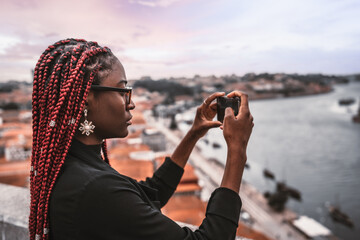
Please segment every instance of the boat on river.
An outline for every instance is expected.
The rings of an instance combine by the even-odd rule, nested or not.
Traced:
[[[287,193],[289,197],[290,197],[296,200],[300,201],[302,200],[301,193],[300,191],[292,187],[288,186],[283,182],[278,182],[277,185],[277,191],[283,191]]]
[[[353,98],[343,98],[339,100],[339,105],[346,105],[344,106],[350,105],[354,103],[355,103],[355,99]]]
[[[274,181],[275,177],[275,176],[272,172],[265,168],[263,171],[263,174],[266,178],[273,179]]]
[[[264,195],[267,199],[267,202],[270,207],[277,212],[281,212],[285,209],[285,205],[288,200],[288,196],[286,192],[282,191],[278,191],[273,193],[269,192],[264,193]]]
[[[213,148],[221,148],[221,145],[218,143],[215,142],[212,144]]]
[[[354,224],[353,222],[348,215],[341,211],[339,207],[330,205],[328,208],[329,212],[330,215],[333,220],[342,224],[350,228],[354,228]]]
[[[292,197],[292,198],[297,200],[300,201],[302,200],[301,193],[300,191],[296,189],[291,187],[287,187],[287,190],[290,197]]]

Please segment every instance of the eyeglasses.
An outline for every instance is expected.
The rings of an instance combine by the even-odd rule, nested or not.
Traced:
[[[92,85],[91,88],[92,90],[99,91],[114,91],[121,92],[125,93],[126,104],[129,105],[131,103],[132,87],[121,88],[111,87],[104,86],[98,85]]]

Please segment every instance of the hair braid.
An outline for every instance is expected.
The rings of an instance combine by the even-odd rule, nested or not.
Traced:
[[[31,161],[30,186],[31,200],[29,222],[29,232],[31,240],[48,239],[49,222],[48,217],[48,206],[51,193],[56,180],[66,157],[81,117],[90,88],[93,83],[99,84],[101,80],[111,69],[115,57],[108,48],[99,46],[96,42],[87,42],[82,39],[65,39],[57,42],[46,49],[35,66],[32,98],[33,130],[33,144]],[[110,163],[107,154],[106,142],[103,142],[102,147],[105,162]]]
[[[54,66],[54,70],[50,82],[53,84],[49,84],[49,88],[53,87],[52,96],[49,109],[50,116],[49,117],[50,122],[48,126],[47,124],[46,138],[43,145],[48,146],[48,151],[44,153],[42,161],[40,161],[39,170],[39,174],[43,176],[40,192],[40,200],[38,206],[38,217],[39,221],[37,222],[41,227],[42,222],[39,216],[43,216],[45,209],[44,204],[46,204],[46,200],[44,195],[47,195],[48,172],[49,168],[51,171],[50,165],[54,157],[54,152],[58,150],[53,148],[56,146],[62,146],[54,142],[59,143],[60,138],[55,137],[56,135],[63,136],[58,134],[63,128],[56,128],[52,131],[48,128],[53,128],[52,123],[56,125],[57,120],[57,116],[59,113],[59,109],[63,104],[65,97],[69,91],[63,90],[65,89],[60,89],[60,95],[58,89],[60,85],[58,76],[60,75],[59,72],[61,68],[59,68],[59,62]],[[78,60],[75,56],[71,59],[76,63]],[[75,48],[75,53],[77,53],[76,50],[78,48]],[[61,124],[62,126],[65,125],[66,124]]]
[[[108,159],[107,144],[105,139],[102,144],[102,149],[104,157],[104,161],[110,165],[109,158]]]
[[[75,125],[70,129],[70,139],[66,140],[64,146],[65,144],[65,149],[60,152],[60,157],[56,159],[60,159],[60,164],[58,164],[56,168],[52,169],[55,170],[54,178],[53,176],[52,180],[49,185],[49,189],[52,190],[53,187],[55,183],[56,178],[60,171],[61,166],[64,162],[66,156],[63,152],[68,152],[71,142],[70,140],[74,136],[76,129]],[[44,214],[45,214],[44,219],[45,223],[43,224],[45,229],[47,227],[48,223],[47,214],[48,216],[48,205],[46,203]],[[91,84],[96,73],[95,73],[91,75],[90,79],[86,88],[86,92],[88,92],[90,88]],[[49,191],[46,197],[46,202],[48,203],[49,202],[50,195],[51,191],[50,191]],[[80,109],[83,109],[85,104],[85,99],[83,99]],[[81,115],[81,111],[80,110],[76,121],[77,123],[80,119]],[[60,135],[58,136],[62,136],[65,132],[61,128],[60,130]],[[64,121],[65,126],[66,125],[66,121]],[[54,172],[53,170],[52,173]]]
[[[42,127],[35,123],[40,123],[45,121],[42,120],[44,111],[38,109],[43,109],[44,99],[38,96],[44,97],[45,82],[47,78],[47,74],[49,66],[48,61],[49,63],[50,52],[58,46],[66,44],[71,40],[64,40],[58,42],[53,45],[48,47],[41,56],[36,66],[34,73],[33,94],[32,93],[33,103],[32,101],[33,109],[33,145],[32,150],[31,165],[30,182],[33,183],[34,182],[34,178],[37,173],[36,167],[38,160],[38,158],[42,151],[42,147],[39,152],[39,145],[42,141],[42,131],[38,129]],[[38,199],[38,184],[30,184],[31,200],[31,212],[29,220],[29,225],[30,233],[35,223],[35,219],[37,216],[35,199]]]

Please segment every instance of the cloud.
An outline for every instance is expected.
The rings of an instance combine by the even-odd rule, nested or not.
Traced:
[[[96,41],[103,46],[108,46],[123,62],[128,71],[128,76],[134,78],[144,75],[160,76],[204,74],[236,73],[247,72],[246,68],[255,71],[268,70],[316,71],[359,72],[360,68],[353,64],[360,51],[360,3],[355,0],[331,1],[324,0],[314,1],[310,0],[292,1],[280,0],[276,2],[261,0],[248,1],[238,0],[219,1],[215,0],[195,0],[191,1],[163,0],[148,1],[144,0],[119,1],[115,0],[89,0],[85,2],[80,1],[64,0],[59,4],[49,0],[3,0],[0,12],[0,82],[10,77],[23,79],[33,67],[43,50],[49,45],[61,39],[72,37]],[[316,64],[311,61],[311,55],[316,59]],[[274,61],[278,56],[279,62]]]
[[[133,4],[137,4],[149,7],[167,7],[174,4],[175,3],[180,2],[180,0],[129,0],[129,2]]]
[[[0,60],[3,61],[10,61],[15,60],[13,61],[24,60],[30,60],[34,59],[35,56],[40,56],[43,51],[45,50],[44,45],[40,44],[33,44],[26,42],[22,42],[11,45],[4,49],[2,54],[0,54]]]
[[[3,55],[5,55],[6,51],[6,49],[10,48],[15,45],[19,43],[21,40],[18,38],[11,36],[2,35],[4,36],[0,36],[0,43],[1,41],[0,50],[0,56]]]
[[[151,35],[151,31],[150,29],[143,26],[136,26],[136,31],[132,34],[133,38],[133,39],[137,39],[143,37]]]

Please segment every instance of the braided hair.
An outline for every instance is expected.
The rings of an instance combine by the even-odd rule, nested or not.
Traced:
[[[43,53],[37,63],[34,72],[32,100],[32,111],[33,121],[32,125],[33,135],[30,180],[30,190],[31,198],[29,222],[29,228],[30,240],[40,240],[49,238],[49,223],[48,210],[50,194],[65,159],[83,111],[91,84],[100,84],[102,79],[110,73],[115,62],[118,61],[109,48],[100,46],[95,42],[88,42],[82,39],[66,39],[49,46]],[[105,162],[109,163],[107,152],[106,141],[102,142],[102,150]]]

